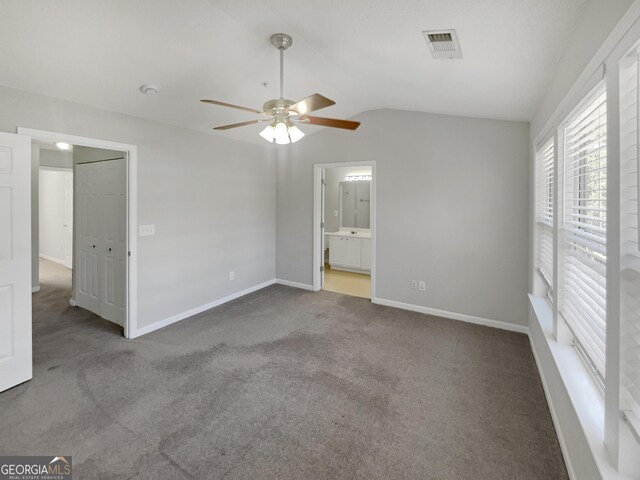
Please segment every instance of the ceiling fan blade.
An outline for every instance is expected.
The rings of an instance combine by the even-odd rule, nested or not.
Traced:
[[[227,103],[214,100],[210,100],[204,99],[205,100],[201,100],[201,102],[216,105],[232,108],[238,109],[255,113],[263,114],[264,112],[262,111],[246,107],[239,106]]]
[[[231,124],[212,128],[215,130],[226,130],[230,129],[244,126],[259,123],[264,121],[266,120],[250,120],[252,121],[247,121],[239,123]]]
[[[287,110],[290,111],[292,110],[296,112],[300,115],[304,115],[310,112],[318,110],[335,104],[335,101],[316,93],[290,106]]]
[[[302,122],[307,123],[314,125],[345,129],[352,130],[356,130],[360,126],[360,122],[352,121],[348,120],[336,119],[322,117],[310,116],[304,116],[298,121]]]

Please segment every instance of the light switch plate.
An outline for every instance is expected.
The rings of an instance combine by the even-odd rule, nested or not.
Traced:
[[[426,282],[424,281],[420,281],[419,284],[419,290],[422,291],[426,291]]]
[[[139,236],[151,236],[155,235],[155,225],[151,224],[153,225],[140,225],[139,228]]]
[[[338,217],[339,212],[337,211],[339,210],[334,210],[334,211],[333,213],[334,217]]]

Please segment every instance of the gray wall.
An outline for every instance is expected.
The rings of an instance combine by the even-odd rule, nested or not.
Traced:
[[[376,297],[521,325],[527,324],[528,183],[528,124],[389,110],[379,110],[364,113],[356,117],[363,125],[355,132],[326,129],[280,151],[277,170],[277,234],[276,273],[278,278],[308,284],[312,284],[313,163],[376,160],[377,216]],[[413,291],[409,287],[411,279],[426,280],[427,292]]]
[[[124,157],[123,152],[82,146],[74,146],[72,156],[74,164],[83,163],[87,163],[106,160],[119,159]]]
[[[53,150],[42,148],[40,146],[40,160],[39,162],[40,166],[63,168],[73,168],[73,152],[69,151]]]
[[[11,89],[0,87],[0,131],[15,132],[17,126],[53,131],[138,145],[138,220],[140,224],[156,224],[156,235],[138,239],[138,324],[142,327],[243,290],[274,278],[275,230],[275,162],[270,153],[261,147],[102,110]],[[235,270],[235,281],[228,280],[230,270]],[[34,235],[37,230],[37,216],[35,216]]]

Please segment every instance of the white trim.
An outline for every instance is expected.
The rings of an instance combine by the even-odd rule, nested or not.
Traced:
[[[321,290],[321,277],[320,266],[323,265],[323,245],[322,230],[320,226],[322,215],[321,209],[322,201],[321,197],[322,193],[321,183],[322,177],[322,171],[328,168],[357,167],[364,166],[371,167],[371,174],[372,178],[370,186],[370,215],[371,219],[370,223],[371,239],[371,266],[370,273],[371,279],[370,298],[375,298],[376,274],[375,276],[376,260],[376,186],[377,180],[376,163],[373,159],[368,161],[325,163],[314,164],[313,205],[313,280],[312,290],[317,291]]]
[[[40,287],[39,285],[37,286],[33,286],[32,289],[32,293],[36,293],[40,291]]]
[[[307,290],[314,291],[314,289],[313,285],[306,284],[282,279],[275,279],[275,283],[278,284],[301,289]]]
[[[64,259],[60,259],[50,256],[40,253],[39,256],[41,258],[61,265],[66,267],[65,261]]]
[[[338,266],[334,265],[330,265],[331,270],[348,272],[366,275],[370,275],[370,270],[368,270],[353,268]]]
[[[412,311],[429,315],[481,325],[494,328],[521,333],[528,334],[529,330],[527,326],[514,324],[490,319],[452,312],[416,305],[374,297],[371,303]]]
[[[216,307],[254,292],[274,284],[276,280],[272,279],[239,292],[237,292],[228,296],[208,303],[178,314],[172,316],[163,320],[157,321],[150,325],[137,329],[133,338],[144,335],[182,320],[193,316],[197,314]]]
[[[125,152],[127,183],[127,251],[131,253],[128,257],[127,279],[127,293],[124,332],[126,338],[134,338],[140,335],[137,331],[137,320],[138,314],[137,301],[138,297],[137,286],[137,204],[137,146],[128,144],[67,134],[21,127],[17,127],[17,133],[40,140],[49,141],[63,141],[70,144]]]
[[[52,171],[65,172],[69,172],[73,173],[73,168],[67,167],[61,167],[47,166],[39,165],[39,170]]]

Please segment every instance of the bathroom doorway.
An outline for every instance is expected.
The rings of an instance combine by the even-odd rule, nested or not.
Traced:
[[[314,211],[314,290],[323,290],[370,299],[374,298],[375,192],[375,162],[354,163],[319,164],[315,166]]]

